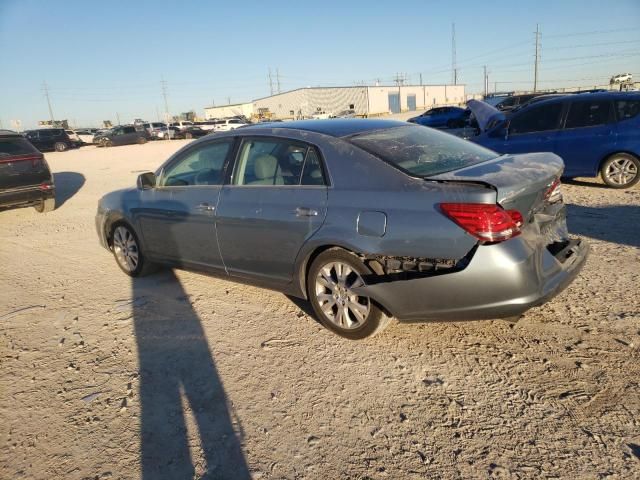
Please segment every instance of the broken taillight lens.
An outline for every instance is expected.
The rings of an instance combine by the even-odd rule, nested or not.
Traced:
[[[556,178],[550,185],[545,193],[545,199],[550,203],[555,203],[562,200],[561,183],[560,179]]]
[[[514,237],[520,234],[523,223],[523,218],[519,211],[515,210],[504,210],[500,205],[494,204],[460,203],[443,203],[439,205],[442,212],[471,235],[480,240],[487,242],[494,242],[503,241]]]

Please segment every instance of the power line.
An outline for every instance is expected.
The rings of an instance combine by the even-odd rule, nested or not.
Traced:
[[[620,29],[603,30],[599,30],[586,32],[575,32],[566,34],[562,34],[548,35],[547,38],[555,38],[568,37],[588,35],[604,34],[609,33],[614,33],[630,31],[637,31],[637,27],[632,28]]]

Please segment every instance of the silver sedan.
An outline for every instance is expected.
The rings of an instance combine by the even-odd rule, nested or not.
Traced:
[[[101,199],[95,223],[102,246],[112,251],[119,267],[132,277],[148,274],[160,266],[183,268],[269,288],[308,300],[321,323],[338,334],[353,339],[368,337],[383,329],[392,316],[401,321],[489,319],[518,316],[561,292],[576,276],[587,258],[588,244],[568,236],[559,179],[563,170],[563,161],[554,154],[501,155],[448,134],[416,125],[384,120],[337,119],[258,125],[202,138],[185,146],[153,173],[140,174],[136,188],[112,192]]]

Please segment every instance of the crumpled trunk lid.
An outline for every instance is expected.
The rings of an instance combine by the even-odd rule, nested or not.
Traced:
[[[514,209],[519,211],[526,220],[533,214],[546,208],[546,197],[553,183],[560,178],[564,168],[564,164],[561,158],[551,153],[527,153],[529,154],[503,155],[492,160],[457,170],[429,177],[430,180],[480,183],[488,186],[496,191],[496,201],[506,210]]]

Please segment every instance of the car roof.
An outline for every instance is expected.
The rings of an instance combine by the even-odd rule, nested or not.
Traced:
[[[561,94],[557,96],[549,96],[549,97],[527,105],[522,109],[517,111],[523,111],[530,106],[536,105],[537,106],[548,103],[559,102],[568,100],[571,101],[581,101],[587,99],[601,100],[612,99],[627,99],[632,98],[636,100],[640,99],[640,94],[633,92],[602,92],[586,93],[582,95],[574,95],[570,92],[565,95]]]
[[[267,123],[253,125],[243,128],[243,132],[264,129],[293,129],[314,132],[330,136],[339,137],[344,137],[369,131],[411,125],[405,122],[392,120],[380,119],[323,119],[321,120],[306,120],[279,122],[277,126]]]

